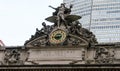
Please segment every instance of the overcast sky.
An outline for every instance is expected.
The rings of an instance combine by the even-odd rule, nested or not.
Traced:
[[[53,24],[48,22],[47,22],[43,19],[47,18],[47,17],[52,15],[52,11],[53,12],[55,11],[47,6],[51,5],[55,7],[57,7],[61,2],[62,4],[63,0],[0,0],[0,38],[4,43],[7,46],[20,46],[24,45],[24,42],[30,38],[32,34],[33,36],[34,32],[35,34],[36,28],[41,29],[42,25],[40,24],[45,21],[48,24]]]

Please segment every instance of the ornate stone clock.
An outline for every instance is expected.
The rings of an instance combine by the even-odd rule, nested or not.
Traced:
[[[49,40],[51,44],[59,44],[65,41],[67,34],[64,30],[61,29],[57,29],[57,30],[52,31],[49,36]]]

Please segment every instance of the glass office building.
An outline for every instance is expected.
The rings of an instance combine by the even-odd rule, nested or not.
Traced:
[[[82,23],[83,27],[87,28],[88,29],[93,32],[96,36],[97,39],[99,43],[106,43],[110,42],[108,43],[112,42],[110,43],[116,42],[120,42],[120,0],[63,0],[63,2],[67,4],[65,5],[69,7],[70,4],[73,4],[73,8],[71,14],[74,14],[82,16],[82,19],[79,21]]]

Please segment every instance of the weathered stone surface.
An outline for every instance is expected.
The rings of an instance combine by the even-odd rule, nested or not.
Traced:
[[[98,44],[97,40],[96,40],[95,36],[92,32],[87,29],[83,28],[81,23],[78,21],[76,21],[82,17],[79,16],[70,14],[71,10],[72,7],[68,8],[65,7],[64,4],[60,4],[62,5],[54,10],[57,10],[52,14],[54,15],[47,18],[46,19],[47,21],[55,23],[52,25],[46,25],[46,23],[44,21],[42,24],[43,26],[44,27],[39,30],[37,27],[35,34],[31,36],[31,38],[25,42],[24,46],[18,47],[19,46],[13,47],[4,47],[6,48],[1,47],[0,50],[0,64],[3,65],[34,65],[53,64],[64,64],[71,65],[84,64],[82,65],[91,64],[119,64],[120,62],[120,43],[114,43],[102,44]]]
[[[28,59],[28,61],[34,61],[38,63],[39,64],[40,62],[40,65],[42,61],[43,64],[47,63],[48,65],[49,61],[51,62],[52,60],[53,64],[52,62],[53,65],[55,60],[56,63],[57,61],[60,62],[65,62],[63,61],[70,62],[66,64],[68,64],[73,61],[81,60],[82,61],[84,57],[85,56],[81,56],[85,53],[82,53],[85,51],[82,51],[82,48],[75,48],[77,49],[71,48],[63,48],[55,49],[53,48],[49,49],[51,48],[47,48],[45,49],[32,49],[28,51],[30,53]]]

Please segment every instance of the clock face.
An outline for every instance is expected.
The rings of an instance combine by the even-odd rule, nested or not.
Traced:
[[[66,32],[62,30],[58,30],[54,31],[50,34],[49,41],[53,44],[58,44],[64,42],[66,37]]]

